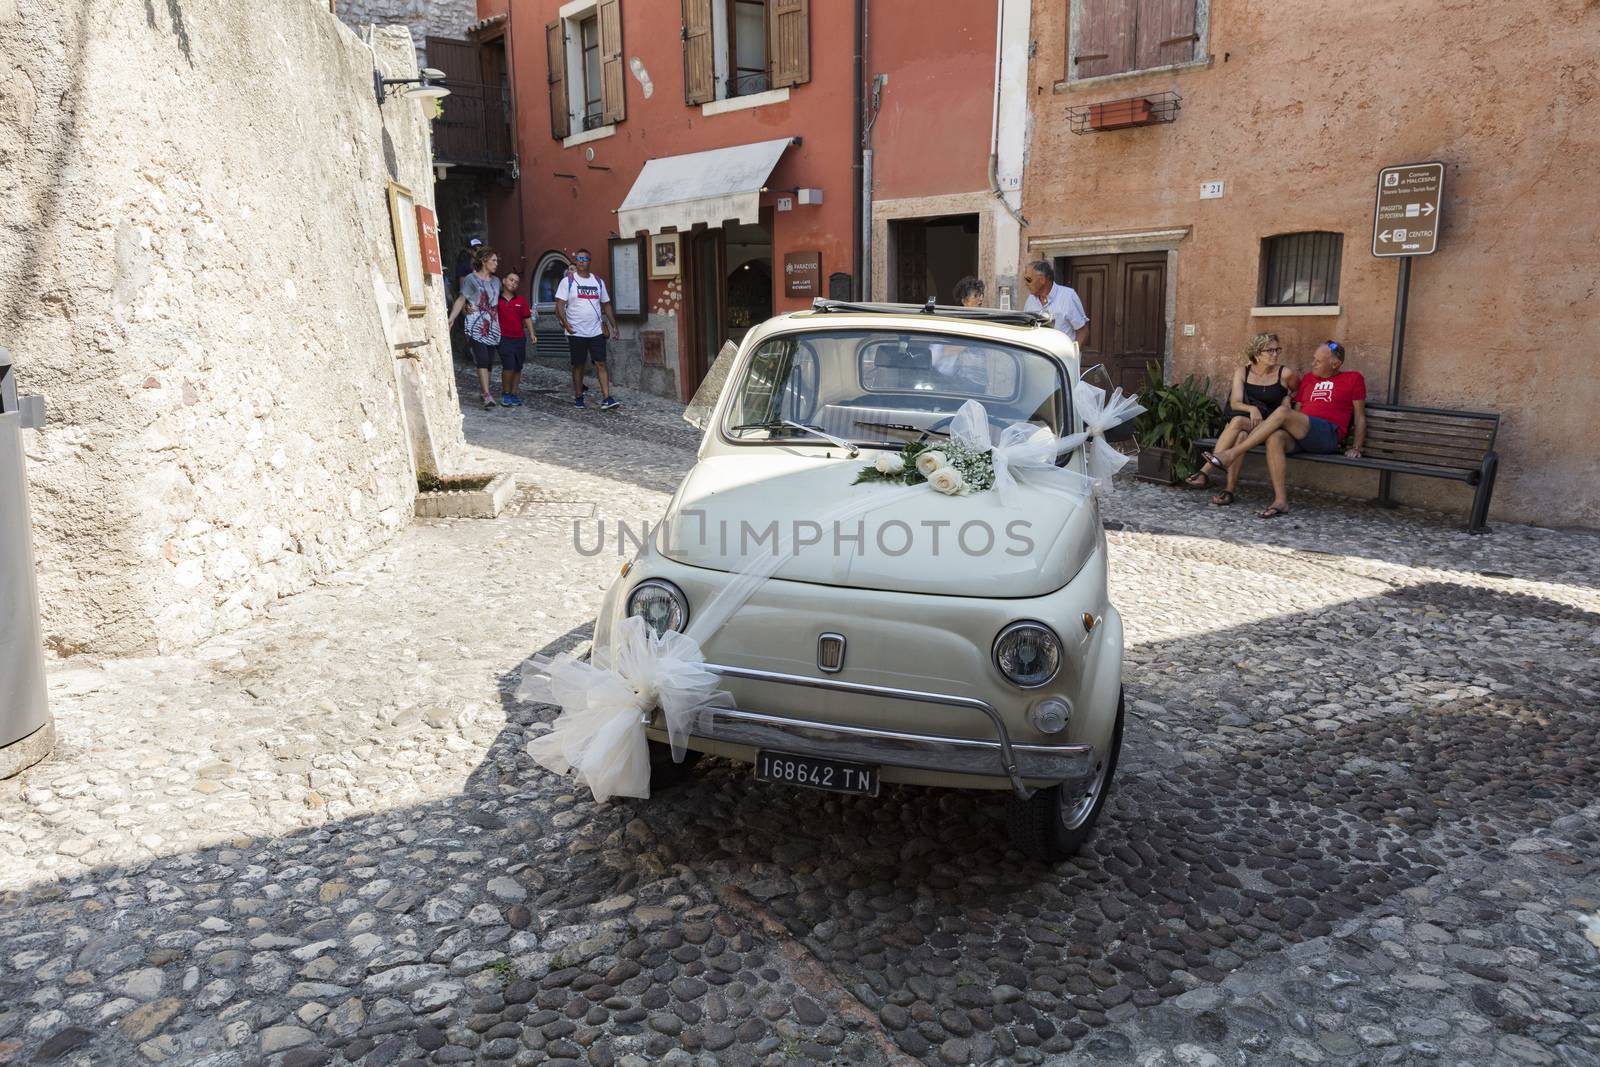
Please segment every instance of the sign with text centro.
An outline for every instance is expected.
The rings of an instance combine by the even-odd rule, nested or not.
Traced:
[[[1379,172],[1376,193],[1372,253],[1378,257],[1431,255],[1437,248],[1437,235],[1442,213],[1442,194],[1445,166],[1441,161],[1388,167]]]

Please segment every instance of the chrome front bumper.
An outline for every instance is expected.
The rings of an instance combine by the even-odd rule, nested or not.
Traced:
[[[1016,794],[1025,800],[1032,793],[1023,780],[1059,782],[1086,780],[1094,774],[1095,747],[1085,744],[1051,746],[1012,743],[1002,717],[990,704],[976,699],[709,664],[710,669],[725,676],[782,683],[968,709],[987,718],[996,734],[993,740],[914,734],[832,722],[821,722],[724,707],[701,708],[690,731],[696,738],[814,757],[912,769],[1008,778]],[[662,728],[660,712],[652,710],[644,719],[647,726]]]

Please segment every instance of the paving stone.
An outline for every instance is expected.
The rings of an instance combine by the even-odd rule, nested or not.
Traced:
[[[529,366],[528,408],[464,413],[473,445],[460,463],[514,468],[523,488],[501,520],[424,520],[363,561],[200,648],[133,659],[51,663],[59,752],[0,788],[0,822],[17,831],[0,861],[0,1061],[120,1057],[186,1063],[203,1026],[219,1057],[349,1061],[667,1063],[883,1062],[883,1040],[923,1062],[1114,1063],[1541,1063],[1594,1067],[1594,956],[1573,915],[1598,915],[1596,808],[1600,535],[1500,524],[1488,539],[1461,536],[1458,517],[1389,511],[1296,491],[1296,511],[1269,525],[1183,492],[1128,482],[1102,502],[1112,586],[1127,632],[1125,748],[1098,833],[1070,863],[1030,864],[1005,843],[1003,797],[888,787],[869,801],[760,786],[744,768],[706,758],[680,786],[644,801],[598,805],[527,757],[555,711],[513,700],[517,666],[534,652],[583,651],[600,596],[623,561],[574,549],[571,512],[658,517],[699,442],[673,405],[636,396],[604,419],[563,406],[565,368]],[[505,561],[517,581],[486,580],[486,560]]]

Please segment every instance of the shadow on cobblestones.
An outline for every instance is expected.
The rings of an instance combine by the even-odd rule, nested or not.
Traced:
[[[684,784],[649,801],[597,806],[531,763],[523,749],[555,710],[515,704],[516,670],[499,680],[505,723],[459,797],[338,820],[277,839],[242,840],[0,896],[0,1062],[340,1062],[661,1062],[878,1064],[907,1055],[933,1063],[1039,1062],[1056,1053],[1109,1063],[1181,1043],[1242,1049],[1257,1062],[1401,1062],[1431,1040],[1474,1063],[1558,1049],[1571,1065],[1600,1056],[1600,967],[1569,914],[1529,902],[1544,879],[1566,900],[1598,898],[1593,802],[1600,761],[1595,741],[1596,615],[1538,596],[1438,583],[1396,588],[1318,612],[1269,619],[1190,640],[1144,645],[1130,661],[1127,760],[1098,836],[1079,858],[1051,870],[1006,847],[1000,796],[892,787],[874,801],[759,786],[745,768],[705,759]],[[1270,674],[1228,673],[1230,656],[1262,649],[1328,689],[1360,694],[1347,677],[1321,677],[1356,661],[1373,694],[1339,703]],[[1477,620],[1479,638],[1420,663],[1406,641],[1459,619]],[[1566,649],[1568,670],[1553,675],[1525,655],[1530,647]],[[539,649],[547,655],[582,647],[582,626]],[[1359,1020],[1385,1021],[1380,1033],[1353,1038]],[[1232,712],[1219,712],[1206,695],[1226,687]]]

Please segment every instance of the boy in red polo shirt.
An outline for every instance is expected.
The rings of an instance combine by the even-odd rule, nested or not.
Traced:
[[[502,293],[497,308],[501,334],[498,350],[502,367],[502,395],[500,399],[501,406],[523,406],[519,394],[520,377],[526,358],[527,333],[532,329],[531,320],[532,312],[527,301],[517,293],[521,277],[513,271],[502,278]]]
[[[1295,398],[1298,410],[1280,406],[1243,439],[1230,448],[1203,455],[1209,464],[1223,470],[1239,455],[1263,442],[1275,498],[1269,507],[1256,514],[1261,518],[1274,518],[1289,512],[1286,493],[1287,455],[1297,450],[1327,454],[1338,452],[1353,423],[1351,445],[1343,451],[1347,457],[1359,458],[1366,434],[1364,405],[1367,393],[1364,378],[1359,372],[1342,370],[1346,350],[1336,341],[1328,341],[1316,350],[1311,371],[1302,379]]]

